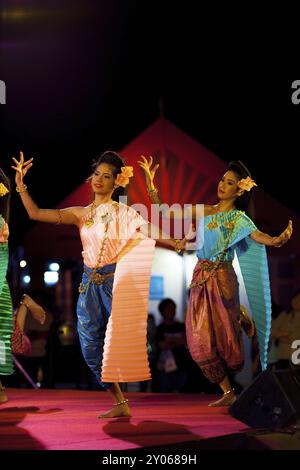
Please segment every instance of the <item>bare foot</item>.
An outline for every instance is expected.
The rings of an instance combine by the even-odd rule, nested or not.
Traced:
[[[44,309],[32,299],[29,295],[25,294],[24,294],[22,298],[21,303],[25,305],[32,314],[32,315],[39,323],[44,324],[46,319],[46,313]]]
[[[221,407],[230,406],[236,401],[236,397],[234,393],[234,391],[229,391],[229,394],[228,392],[223,395],[221,399],[218,400],[209,404],[208,406],[211,407]]]
[[[6,390],[2,387],[0,387],[0,404],[6,403],[8,400],[8,398],[4,390]]]
[[[127,403],[123,403],[118,405],[117,404],[110,410],[107,412],[98,416],[99,419],[111,418],[120,417],[130,417],[131,415],[131,413],[129,407]]]

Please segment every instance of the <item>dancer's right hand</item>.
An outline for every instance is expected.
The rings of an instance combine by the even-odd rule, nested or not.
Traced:
[[[23,179],[26,174],[33,164],[32,163],[33,158],[30,159],[25,162],[24,161],[24,155],[22,151],[20,151],[20,158],[19,162],[16,158],[13,157],[12,159],[14,162],[16,166],[12,166],[12,168],[16,171],[15,180],[17,186],[21,186],[23,183]]]
[[[146,177],[146,181],[148,188],[153,189],[155,188],[154,184],[154,180],[155,174],[160,164],[156,164],[153,168],[151,168],[153,164],[153,159],[151,155],[149,158],[149,162],[145,156],[141,155],[141,157],[140,158],[144,161],[138,161],[140,167],[144,170]]]

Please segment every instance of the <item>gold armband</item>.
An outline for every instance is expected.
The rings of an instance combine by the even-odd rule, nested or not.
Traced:
[[[158,189],[156,188],[152,188],[154,189],[147,189],[149,195],[152,202],[156,204],[161,204],[161,202],[158,195]]]
[[[21,194],[22,193],[27,191],[27,187],[24,183],[22,186],[23,187],[18,187],[17,185],[16,190],[16,191]]]
[[[181,240],[179,239],[175,239],[175,250],[178,254],[181,253],[182,249],[178,247],[179,243],[181,243]]]

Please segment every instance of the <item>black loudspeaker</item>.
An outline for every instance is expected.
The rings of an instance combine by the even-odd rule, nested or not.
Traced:
[[[245,389],[236,401],[229,409],[230,414],[237,419],[254,428],[278,428],[287,426],[296,422],[300,417],[300,369],[285,369],[283,370],[268,370],[261,373],[246,390]]]

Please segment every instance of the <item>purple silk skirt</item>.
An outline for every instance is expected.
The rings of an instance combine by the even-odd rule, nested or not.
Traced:
[[[240,306],[238,284],[237,278],[231,262],[226,261],[219,264],[215,270],[216,263],[209,260],[198,260],[193,273],[189,305],[186,318],[186,327],[188,346],[192,357],[202,370],[204,374],[211,382],[220,383],[226,376],[228,372],[236,372],[243,367],[244,357],[241,326],[239,322],[240,314]]]

